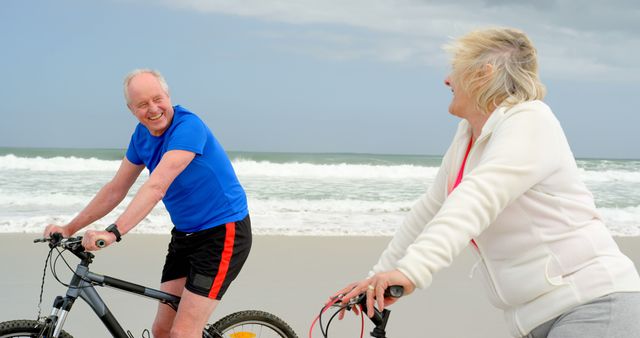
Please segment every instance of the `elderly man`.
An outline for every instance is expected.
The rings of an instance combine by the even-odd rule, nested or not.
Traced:
[[[161,280],[161,290],[182,296],[178,312],[160,303],[153,327],[154,337],[201,337],[204,326],[231,282],[235,279],[249,254],[252,237],[245,193],[224,150],[201,119],[193,113],[178,105],[172,105],[167,84],[161,74],[154,70],[143,69],[131,72],[124,80],[124,92],[128,108],[140,122],[133,133],[126,155],[113,179],[102,188],[85,208],[71,221],[64,226],[49,224],[44,231],[45,236],[58,232],[67,237],[108,214],[122,201],[143,169],[148,168],[150,176],[117,220],[103,231],[88,230],[84,235],[83,244],[87,250],[99,250],[95,243],[101,239],[108,245],[115,243],[146,217],[161,199],[164,203],[174,225]]]

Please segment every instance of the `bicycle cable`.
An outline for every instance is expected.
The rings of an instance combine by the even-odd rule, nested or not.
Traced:
[[[63,254],[67,249],[61,251],[57,248],[55,248],[58,254],[53,262],[53,265],[51,266],[51,270],[54,277],[60,284],[66,287],[75,289],[79,289],[91,287],[91,284],[95,284],[90,280],[86,279],[82,276],[76,273],[66,260]],[[57,274],[56,265],[57,267],[57,262],[60,257],[68,268],[73,274],[73,275],[77,277],[81,280],[86,282],[90,284],[85,286],[72,286],[63,282],[58,278]]]
[[[45,259],[42,276],[39,297],[37,308],[38,312],[37,315],[36,320],[42,319],[42,306],[44,289],[46,278],[47,268],[49,265],[49,269],[56,280],[61,284],[66,287],[72,287],[59,279],[56,272],[57,261],[61,257],[67,266],[73,273],[75,275],[86,282],[92,283],[76,273],[75,273],[62,254],[66,249],[61,252],[57,247],[51,247]],[[51,259],[54,248],[58,253],[55,259]],[[83,288],[81,287],[73,287],[75,288]]]
[[[327,308],[322,308],[320,312],[318,317],[318,321],[321,331],[321,332],[325,338],[328,336],[328,325],[326,329],[325,328],[323,325],[322,320],[322,316],[325,311],[329,309]],[[334,303],[329,306],[333,306],[333,305],[338,302],[336,300]],[[344,308],[346,307],[341,307],[341,309]]]
[[[37,321],[41,319],[41,314],[42,310],[41,306],[43,299],[43,293],[46,275],[48,262],[49,262],[53,249],[54,248],[51,248],[45,260],[41,285],[39,297],[39,301],[37,306],[38,310],[38,312],[36,320]]]
[[[325,338],[328,338],[328,333],[329,327],[333,319],[339,314],[342,309],[345,309],[350,305],[346,305],[341,307],[329,318],[329,320],[326,325],[325,332]],[[360,307],[360,312],[361,318],[362,316],[362,307]],[[362,338],[363,327],[362,326],[361,333],[361,338]],[[362,318],[362,322],[364,326],[364,319]],[[360,305],[355,305],[358,306]]]
[[[361,326],[360,334],[360,338],[364,338],[364,314],[362,305],[356,304],[358,305],[353,305],[360,308]],[[331,322],[335,317],[342,309],[347,307],[349,306],[346,306],[339,309],[332,315],[327,323],[325,330],[326,334],[326,338],[328,338],[328,332]]]
[[[36,320],[40,320],[42,315],[42,297],[44,293],[44,285],[46,280],[47,274],[47,265],[57,282],[65,286],[65,287],[79,289],[88,287],[91,285],[83,286],[72,286],[60,280],[56,271],[56,267],[58,263],[58,259],[62,256],[62,260],[72,273],[79,278],[87,283],[92,284],[93,282],[84,278],[76,273],[64,257],[63,252],[67,251],[67,248],[61,251],[56,247],[52,247],[54,248],[49,249],[49,252],[44,260],[44,266],[42,270],[42,281],[40,284],[40,294],[38,297],[38,312]],[[59,253],[53,261],[51,258],[54,249]]]
[[[337,296],[336,298],[335,298],[323,307],[321,309],[320,313],[314,319],[310,327],[309,334],[309,338],[312,338],[312,335],[313,329],[316,323],[320,320],[322,315],[325,311],[339,300]],[[324,330],[321,325],[321,330],[324,337],[325,333]]]
[[[148,329],[144,329],[142,333],[142,338],[151,338],[151,335]],[[134,338],[134,337],[130,330],[127,330],[127,334],[129,338]]]
[[[309,332],[309,338],[312,338],[312,334],[314,326],[318,322],[322,334],[324,338],[328,338],[328,330],[330,325],[332,321],[339,313],[345,309],[347,309],[351,306],[357,306],[360,308],[361,326],[360,334],[360,338],[363,338],[364,334],[364,318],[363,309],[361,305],[357,304],[351,305],[352,304],[347,304],[338,308],[329,319],[326,325],[326,327],[322,325],[322,315],[332,306],[340,300],[337,296],[336,298],[322,308],[318,316],[314,320],[311,325]]]

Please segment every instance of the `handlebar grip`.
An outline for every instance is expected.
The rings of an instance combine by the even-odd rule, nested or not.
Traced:
[[[95,243],[97,247],[102,248],[106,247],[106,241],[102,239],[97,239]]]
[[[399,298],[403,296],[404,292],[404,287],[399,285],[393,285],[386,289],[384,293],[384,297],[386,297]]]

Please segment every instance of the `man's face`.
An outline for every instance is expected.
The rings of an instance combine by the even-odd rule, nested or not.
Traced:
[[[147,73],[141,73],[130,80],[128,88],[129,101],[128,106],[131,111],[136,117],[149,131],[154,136],[159,136],[163,134],[170,125],[174,114],[173,108],[169,96],[163,89],[160,83],[154,75]]]

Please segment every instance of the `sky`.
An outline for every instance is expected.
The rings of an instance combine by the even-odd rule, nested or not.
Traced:
[[[442,84],[450,69],[449,58],[441,46],[474,29],[493,26],[510,26],[526,31],[539,51],[540,75],[548,90],[546,100],[560,121],[577,158],[640,158],[638,141],[640,81],[640,2],[633,0],[588,1],[580,0],[453,0],[449,1],[415,0],[111,0],[95,1],[73,0],[0,0],[0,77],[0,147],[125,148],[137,122],[125,105],[122,92],[122,78],[135,68],[153,68],[161,71],[169,83],[172,101],[198,113],[228,151],[379,153],[443,155],[453,136],[458,120],[447,112],[452,93]]]

